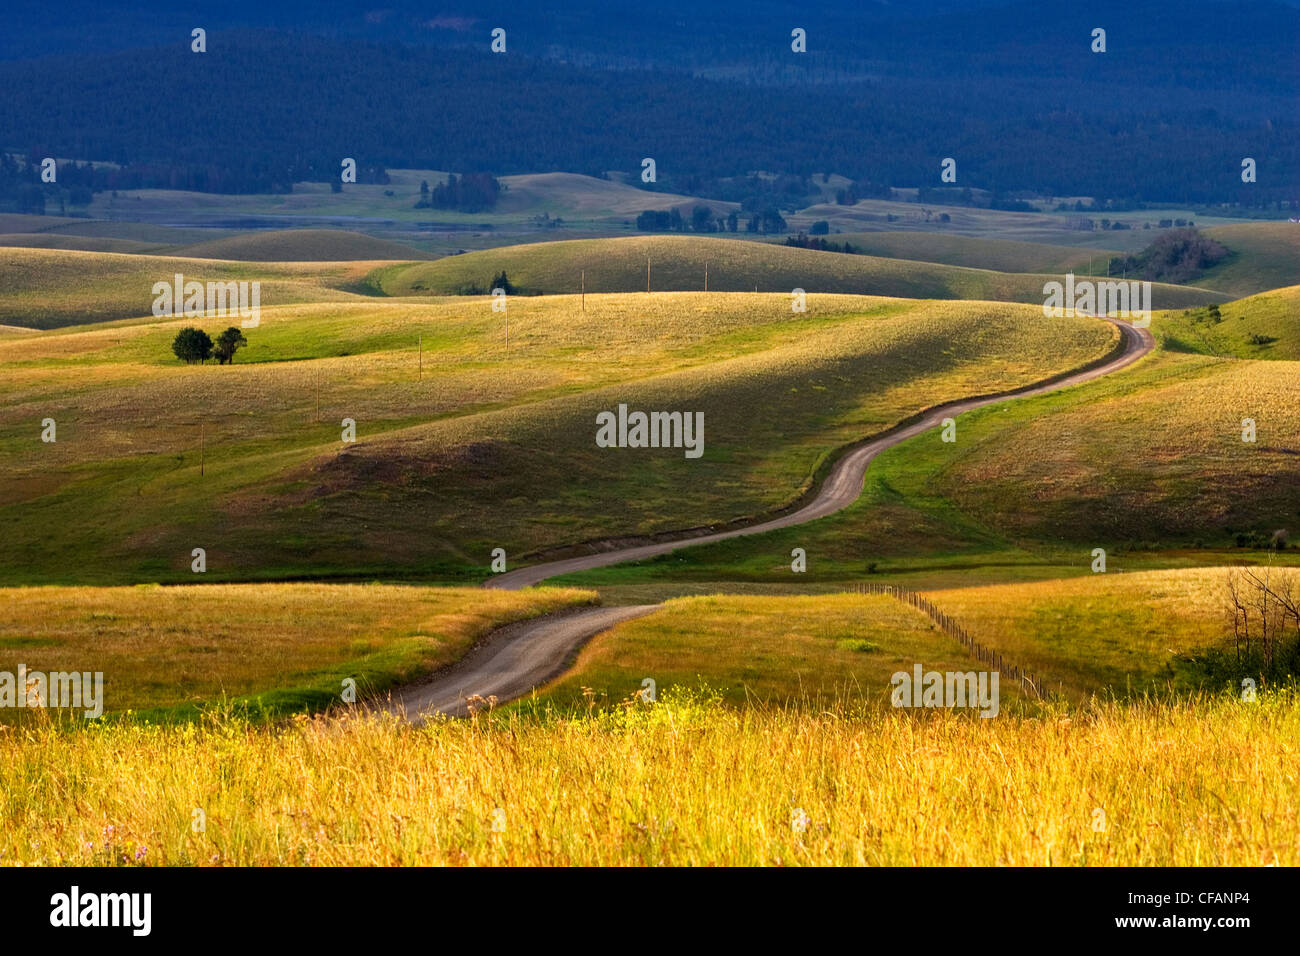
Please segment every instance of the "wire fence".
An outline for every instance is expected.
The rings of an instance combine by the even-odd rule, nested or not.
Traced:
[[[946,634],[962,644],[982,663],[999,672],[1003,678],[1016,681],[1026,693],[1040,699],[1045,698],[1044,686],[1037,675],[1013,664],[1008,663],[1000,652],[982,645],[972,637],[968,631],[952,617],[939,609],[934,603],[919,593],[893,585],[871,583],[855,585],[854,593],[889,595],[925,613]]]

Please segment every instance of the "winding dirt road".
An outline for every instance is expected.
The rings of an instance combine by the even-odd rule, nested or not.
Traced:
[[[465,716],[468,711],[467,699],[474,694],[483,698],[495,696],[502,702],[522,695],[558,676],[566,667],[574,652],[591,637],[620,623],[655,611],[659,605],[584,608],[523,621],[500,628],[456,663],[438,672],[426,683],[409,686],[393,692],[385,707],[418,723],[429,715]]]
[[[1104,363],[1049,381],[1008,392],[953,401],[929,409],[914,422],[891,430],[854,448],[840,458],[812,500],[796,511],[745,527],[674,540],[617,549],[529,566],[495,576],[483,585],[490,588],[519,589],[534,585],[555,576],[653,557],[683,548],[766,532],[805,523],[838,512],[855,501],[861,492],[867,467],[879,453],[941,423],[942,419],[1005,400],[1047,393],[1098,378],[1128,366],[1150,351],[1155,342],[1148,329],[1135,329],[1126,323],[1114,322],[1124,335],[1124,351]]]
[[[943,419],[998,402],[1051,392],[1105,376],[1130,365],[1154,348],[1151,332],[1110,319],[1122,331],[1123,351],[1099,364],[1034,385],[1002,393],[957,400],[930,408],[915,419],[850,449],[836,463],[810,502],[787,514],[744,527],[649,544],[630,546],[529,566],[493,577],[483,586],[502,589],[523,589],[555,576],[653,557],[683,548],[789,527],[822,518],[847,507],[860,495],[867,466],[881,452],[942,423]],[[388,708],[418,720],[435,712],[455,716],[466,714],[466,697],[495,695],[500,702],[520,696],[558,675],[579,646],[616,623],[653,612],[659,605],[628,607],[590,608],[521,622],[500,629],[458,663],[434,676],[430,682],[394,691]]]

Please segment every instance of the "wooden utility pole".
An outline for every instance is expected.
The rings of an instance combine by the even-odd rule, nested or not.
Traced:
[[[704,291],[707,292],[708,290],[708,265],[707,260],[704,265]]]
[[[581,310],[585,313],[585,270],[581,270]]]

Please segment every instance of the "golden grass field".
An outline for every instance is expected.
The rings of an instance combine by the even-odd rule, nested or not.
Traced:
[[[1100,573],[1058,580],[943,589],[926,593],[941,609],[957,618],[974,638],[1038,674],[1048,689],[1079,699],[1091,694],[1127,695],[1149,691],[1171,692],[1179,682],[1179,662],[1223,643],[1230,633],[1226,594],[1227,567]]]
[[[555,589],[509,592],[478,589],[298,583],[161,587],[156,585],[100,588],[39,587],[0,590],[0,671],[15,673],[21,664],[31,671],[102,671],[106,714],[218,705],[225,701],[261,698],[270,713],[338,703],[343,678],[354,679],[359,696],[413,680],[461,657],[471,644],[498,626],[593,600],[591,592]],[[0,720],[29,721],[34,711],[0,710]]]
[[[600,700],[618,701],[635,692],[645,676],[662,686],[696,687],[702,680],[728,704],[776,704],[846,698],[867,706],[888,706],[890,675],[920,662],[928,670],[968,670],[981,667],[964,647],[938,630],[925,615],[890,596],[832,593],[777,596],[743,592],[745,586],[716,581],[712,593],[669,600],[659,612],[615,626],[586,645],[571,670],[545,689],[546,700],[567,704],[583,700],[586,687]],[[1188,659],[1224,645],[1231,633],[1226,592],[1228,566],[1126,572],[1120,570],[1047,580],[972,586],[970,582],[923,592],[944,612],[955,618],[980,644],[1001,654],[1006,664],[1035,673],[1045,693],[1078,703],[1094,695],[1124,697],[1212,688]],[[609,598],[650,600],[650,596],[602,588]],[[1019,697],[1009,679],[1001,688],[1008,699]],[[1123,555],[1111,556],[1111,567],[1124,565]]]
[[[50,249],[0,248],[0,323],[47,329],[151,315],[154,282],[172,281],[176,272],[196,281],[258,280],[261,284],[262,306],[309,302],[335,302],[358,298],[343,288],[360,282],[377,262],[309,263],[248,263],[216,261],[207,259]]]
[[[1300,823],[1293,789],[1300,767],[1300,706],[1289,692],[1248,704],[1229,698],[1100,705],[1066,716],[982,720],[941,713],[924,718],[897,712],[862,716],[844,708],[723,710],[705,701],[662,696],[657,703],[595,715],[545,719],[518,715],[411,727],[392,719],[305,719],[284,729],[254,728],[229,719],[181,728],[119,724],[70,731],[52,727],[0,734],[0,860],[22,865],[922,865],[1293,866],[1300,862]]]
[[[938,630],[925,614],[889,596],[847,594],[777,597],[754,597],[720,594],[674,599],[654,614],[623,623],[591,640],[580,653],[572,669],[541,692],[543,699],[566,706],[584,701],[587,688],[599,704],[619,701],[638,691],[644,678],[652,678],[659,687],[677,686],[690,689],[704,683],[730,705],[780,706],[852,700],[858,706],[889,708],[890,676],[921,662],[926,670],[967,671],[980,668],[964,647]],[[999,685],[1004,707],[1020,696],[1010,680]]]

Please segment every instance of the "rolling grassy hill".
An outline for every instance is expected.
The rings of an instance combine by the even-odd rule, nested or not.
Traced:
[[[1083,318],[1046,321],[1037,307],[813,295],[807,313],[791,315],[788,295],[660,294],[588,296],[585,313],[576,297],[516,298],[509,304],[509,348],[503,319],[484,298],[435,303],[372,300],[268,309],[234,367],[184,366],[169,355],[170,339],[189,319],[139,322],[0,338],[0,526],[9,546],[0,557],[0,577],[9,582],[186,580],[192,547],[208,548],[210,579],[279,578],[304,574],[480,577],[493,547],[505,547],[512,562],[527,552],[614,535],[638,535],[742,518],[787,505],[811,486],[833,450],[945,399],[1019,386],[1086,363],[1111,350],[1118,332],[1104,322]],[[705,413],[704,457],[689,460],[681,449],[607,449],[594,445],[596,413],[623,403],[634,409]],[[40,442],[40,423],[48,416],[58,421],[58,442]],[[357,444],[340,442],[343,418],[357,422]]]
[[[130,254],[145,254],[165,252],[167,247],[156,243],[102,236],[89,236],[50,232],[32,232],[26,233],[0,234],[0,247],[15,247],[75,250],[91,252],[104,252]]]
[[[374,225],[392,222],[412,224],[425,221],[466,225],[489,223],[499,227],[522,224],[542,214],[571,223],[598,223],[618,227],[644,210],[707,205],[724,215],[739,204],[664,192],[653,192],[615,181],[565,172],[534,173],[499,177],[504,189],[494,210],[469,213],[448,209],[416,208],[422,181],[434,186],[446,181],[448,172],[428,169],[390,169],[388,184],[346,184],[339,193],[323,182],[296,182],[291,193],[231,195],[160,189],[121,190],[116,196],[102,191],[86,209],[89,215],[103,219],[127,218],[152,222],[220,223],[243,218],[276,218],[288,224],[353,219]]]
[[[1216,313],[1207,308],[1168,314],[1156,327],[1164,346],[1172,350],[1210,355],[1254,359],[1300,360],[1300,286],[1291,286],[1248,297],[1224,306]]]
[[[343,290],[360,281],[375,263],[275,264],[249,264],[201,259],[44,249],[0,248],[0,323],[45,329],[150,315],[154,296],[151,289],[157,281],[171,281],[176,272],[198,281],[261,280],[261,306],[291,303],[344,301],[358,297]]]
[[[1300,362],[1221,360],[1168,354],[1117,382],[1093,391],[1085,399],[1038,406],[1033,421],[1018,410],[972,422],[970,440],[926,489],[931,496],[946,497],[962,512],[1012,538],[1065,540],[1100,547],[1149,542],[1229,544],[1239,532],[1268,540],[1276,529],[1300,529],[1300,410],[1293,399],[1300,386]],[[1253,444],[1241,440],[1245,418],[1256,420],[1259,439]]]
[[[921,262],[815,251],[763,243],[717,238],[648,236],[539,243],[473,252],[428,263],[384,265],[371,276],[370,283],[388,295],[446,295],[472,288],[488,290],[495,275],[504,269],[513,285],[533,293],[578,293],[583,271],[588,292],[633,292],[646,290],[648,258],[651,290],[692,291],[704,289],[706,263],[709,290],[783,292],[798,288],[811,292],[883,295],[913,298],[970,299],[1043,303],[1043,283],[1061,276],[1004,273]],[[1156,308],[1178,308],[1224,301],[1224,297],[1196,289],[1157,284],[1152,288]]]
[[[808,207],[786,218],[793,229],[809,229],[814,221],[824,220],[844,234],[906,231],[1087,248],[1099,245],[1134,252],[1151,242],[1159,219],[1182,219],[1194,222],[1199,229],[1241,225],[1241,218],[1168,207],[1111,212],[1015,212],[978,207],[916,202],[914,189],[895,189],[895,199],[864,199],[849,207],[828,202]],[[1126,223],[1130,228],[1117,230],[1078,229],[1074,221],[1081,216]],[[1071,203],[1076,198],[1091,202],[1090,197],[1059,197]],[[949,222],[938,222],[938,216],[948,214]]]
[[[935,232],[900,231],[896,232],[851,232],[825,237],[834,242],[848,242],[864,254],[884,258],[922,261],[962,267],[1014,273],[1089,274],[1089,264],[1102,273],[1108,258],[1121,254],[1112,250],[1084,248],[1046,243],[975,237]]]
[[[1230,250],[1231,257],[1208,270],[1191,284],[1238,296],[1243,296],[1278,288],[1296,285],[1300,280],[1300,222],[1258,222],[1215,227],[1205,230],[1207,234],[1221,242]]]
[[[333,261],[427,259],[430,255],[408,244],[375,238],[362,233],[327,229],[290,229],[249,233],[168,249],[167,255],[192,258],[268,262],[329,262]]]
[[[1300,361],[1191,354],[1166,348],[1117,375],[1061,392],[967,413],[958,418],[957,442],[944,445],[933,431],[880,454],[866,475],[863,496],[845,511],[812,525],[686,550],[642,563],[565,576],[556,581],[599,588],[610,599],[641,601],[706,589],[710,582],[745,582],[747,587],[793,588],[881,573],[919,588],[1088,574],[1092,547],[1107,548],[1113,568],[1135,570],[1257,559],[1275,531],[1287,528],[1292,542],[1300,538],[1300,417],[1294,397],[1300,387]],[[1224,327],[1274,329],[1280,341],[1264,348],[1248,346],[1243,353],[1289,355],[1300,329],[1293,317],[1300,289],[1292,287],[1222,306]],[[1158,340],[1178,339],[1214,324],[1177,313],[1155,315],[1152,326]],[[808,573],[791,574],[788,554],[797,546],[808,552]],[[1242,442],[1242,418],[1256,420],[1257,442]],[[1280,554],[1283,561],[1300,560],[1295,549]]]
[[[697,198],[685,195],[644,190],[624,183],[571,173],[552,172],[501,177],[504,189],[492,214],[499,215],[535,216],[543,214],[571,221],[586,221],[604,219],[635,219],[641,211],[681,208],[685,217],[695,205],[704,205],[712,210],[715,218],[739,209],[739,203]]]

